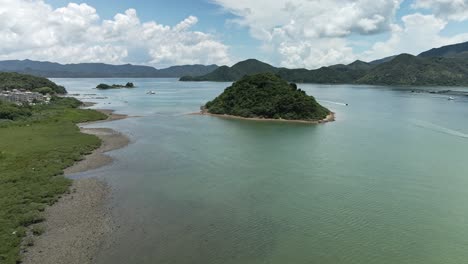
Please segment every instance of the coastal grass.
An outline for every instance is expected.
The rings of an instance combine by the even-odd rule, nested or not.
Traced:
[[[9,121],[0,121],[0,263],[10,264],[20,262],[19,251],[28,226],[39,223],[44,220],[42,213],[47,205],[51,205],[57,201],[61,195],[69,191],[71,181],[63,176],[63,169],[71,165],[101,145],[100,139],[95,136],[81,133],[75,123],[106,119],[105,115],[96,111],[76,108],[76,101],[68,98],[61,98],[46,106],[38,106],[32,107],[32,115],[24,119]],[[42,233],[37,230],[33,230],[37,234]]]

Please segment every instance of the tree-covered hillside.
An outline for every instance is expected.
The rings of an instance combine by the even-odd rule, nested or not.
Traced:
[[[180,79],[182,81],[219,81],[223,82],[236,81],[240,79],[246,75],[251,75],[261,73],[276,73],[279,69],[272,66],[266,63],[253,59],[247,59],[249,60],[242,61],[236,64],[231,67],[225,66],[220,67],[212,72],[208,74],[201,76],[195,77],[189,76],[185,76]]]
[[[424,52],[417,56],[405,54],[385,58],[368,63],[359,60],[347,65],[339,64],[327,67],[323,67],[314,70],[302,69],[297,69],[277,68],[262,62],[252,59],[238,63],[232,67],[223,66],[209,74],[197,77],[193,77],[187,76],[180,79],[182,81],[237,81],[246,75],[250,75],[264,72],[273,73],[290,82],[305,83],[346,84],[396,85],[432,85],[455,86],[468,85],[468,64],[466,58],[468,58],[468,42],[446,46]]]
[[[186,76],[181,78],[180,81],[215,81],[226,82],[239,80],[246,75],[251,75],[261,73],[274,73],[287,80],[292,82],[305,83],[328,83],[332,84],[341,83],[351,83],[355,80],[361,77],[373,66],[367,63],[361,61],[357,61],[347,65],[338,65],[327,67],[323,67],[316,70],[298,69],[277,68],[265,63],[253,59],[249,59],[238,63],[231,67],[225,66],[220,67],[216,70],[206,75],[195,77]]]
[[[456,58],[462,58],[467,59],[468,57],[468,42],[463,42],[465,43],[460,43],[452,45],[449,45],[438,48],[434,48],[418,55],[420,57],[435,57]]]
[[[290,84],[279,77],[271,73],[265,73],[249,76],[247,76],[236,82],[231,87],[226,88],[224,92],[212,101],[208,102],[204,107],[207,112],[213,114],[223,114],[249,118],[262,118],[275,119],[298,120],[316,121],[326,118],[330,111],[317,103],[313,96],[308,95],[294,84]]]
[[[446,58],[428,58],[418,57],[407,54],[403,54],[398,56],[391,61],[379,65],[370,71],[363,77],[355,82],[361,84],[384,85],[432,85],[449,86],[468,85],[468,61],[462,59]]]
[[[9,72],[14,72],[44,77],[54,77],[58,78],[62,77],[71,78],[110,78],[114,77],[125,78],[129,77],[140,78],[179,78],[186,75],[197,76],[204,75],[211,72],[217,68],[217,65],[190,65],[174,66],[163,69],[157,69],[153,67],[127,64],[123,65],[115,65],[100,63],[89,63],[67,64],[62,64],[44,61],[20,60],[9,60],[5,61],[0,61],[0,71]]]
[[[7,72],[0,72],[0,90],[24,89],[29,91],[38,90],[42,88],[47,87],[51,88],[55,93],[59,94],[63,94],[68,93],[63,86],[60,86],[51,81],[46,78],[23,74]]]
[[[283,69],[279,70],[277,74],[281,77],[291,82],[304,83],[313,83],[336,84],[349,84],[362,77],[371,69],[374,67],[366,62],[356,61],[348,65],[341,64],[328,67],[322,67],[318,69],[314,70],[300,69]]]
[[[303,83],[346,84],[392,85],[426,85],[457,86],[468,85],[468,61],[462,58],[424,57],[415,56],[407,54],[403,54],[393,58],[393,59],[376,65],[360,61],[356,61],[347,65],[340,64],[327,67],[322,67],[316,70],[298,69],[276,68],[270,65],[253,60],[239,63],[232,67],[222,66],[210,74],[198,77],[192,77],[182,78],[181,81],[236,81],[247,75],[251,75],[261,72],[273,73],[290,82]]]

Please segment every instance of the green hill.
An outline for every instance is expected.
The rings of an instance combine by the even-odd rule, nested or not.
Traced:
[[[421,57],[435,57],[456,58],[462,58],[467,59],[468,57],[468,42],[463,42],[465,43],[459,43],[457,44],[444,46],[439,48],[435,48],[422,53],[417,56]]]
[[[48,87],[52,89],[55,93],[60,94],[66,94],[67,92],[63,86],[60,86],[51,81],[47,79],[42,77],[38,77],[30,75],[11,72],[0,72],[0,91],[3,90],[24,89],[29,91],[38,90],[41,88]]]
[[[321,120],[326,118],[330,111],[317,103],[313,96],[309,96],[303,91],[297,88],[296,84],[290,84],[272,73],[265,73],[249,76],[247,76],[236,82],[231,86],[226,88],[224,92],[212,101],[208,102],[204,107],[205,111],[212,114],[222,114],[250,118],[259,118],[314,121]]]
[[[392,60],[376,65],[360,61],[356,61],[348,65],[339,64],[314,70],[298,69],[276,68],[270,65],[254,60],[250,60],[236,64],[232,67],[223,66],[211,73],[200,77],[188,77],[180,81],[237,81],[246,75],[250,75],[262,72],[273,73],[290,82],[303,83],[346,84],[392,85],[423,85],[456,86],[468,85],[468,60],[459,58],[453,58],[431,57],[427,58],[405,54],[395,56]]]
[[[329,68],[336,69],[341,70],[339,69],[352,70],[356,70],[367,71],[373,68],[374,66],[369,63],[361,61],[362,60],[357,60],[352,63],[347,65],[341,64],[334,65],[329,67]]]
[[[428,58],[418,57],[407,54],[402,54],[390,61],[379,65],[370,71],[364,76],[355,82],[361,84],[394,85],[432,85],[449,86],[468,85],[468,61],[460,59],[446,58]]]
[[[328,67],[323,67],[315,70],[299,69],[280,69],[277,74],[284,79],[292,82],[303,83],[315,83],[338,84],[349,84],[362,77],[371,69],[375,67],[365,62],[360,61],[356,61],[348,65],[341,64],[335,65]]]
[[[338,65],[327,67],[323,67],[317,70],[297,69],[277,68],[265,63],[253,59],[249,59],[238,63],[231,67],[225,66],[220,67],[216,70],[209,74],[197,77],[186,76],[179,79],[182,81],[215,81],[226,82],[239,80],[246,75],[251,75],[261,73],[273,73],[277,74],[282,78],[291,82],[308,83],[328,83],[332,84],[341,83],[350,83],[366,74],[368,69],[372,68],[373,66],[367,63],[361,61],[357,61],[347,65]]]
[[[396,57],[398,56],[396,55],[392,56],[390,56],[375,60],[374,60],[368,63],[371,65],[375,65],[373,66],[388,62],[392,60]]]
[[[236,64],[231,67],[226,66],[222,66],[212,72],[202,76],[195,77],[189,76],[185,76],[180,79],[182,81],[222,81],[220,82],[236,81],[242,78],[243,76],[261,73],[277,73],[278,69],[266,63],[259,61],[255,59],[247,59],[249,60],[242,61]]]
[[[160,70],[150,66],[143,66],[127,64],[123,65],[115,65],[100,63],[89,63],[67,64],[62,64],[44,61],[20,60],[8,60],[6,61],[0,61],[0,71],[5,72],[14,72],[44,77],[63,78],[126,78],[130,77],[137,78],[179,78],[186,75],[197,76],[204,75],[211,72],[217,68],[217,65],[188,65],[174,66]]]

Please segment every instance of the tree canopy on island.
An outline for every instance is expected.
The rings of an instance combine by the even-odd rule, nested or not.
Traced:
[[[60,86],[53,82],[47,79],[42,77],[38,77],[30,75],[11,72],[0,72],[0,90],[7,90],[20,89],[30,91],[35,91],[42,92],[46,91],[58,94],[65,94],[67,93],[66,89],[62,86]]]
[[[260,118],[313,121],[321,120],[326,118],[330,111],[316,102],[315,98],[306,94],[303,90],[297,88],[297,84],[289,83],[277,76],[271,73],[265,73],[250,76],[246,76],[229,87],[225,89],[223,93],[213,100],[207,103],[204,107],[205,111],[212,114],[223,114],[249,118]]]

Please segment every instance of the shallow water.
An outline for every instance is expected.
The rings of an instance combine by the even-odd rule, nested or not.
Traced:
[[[123,263],[321,263],[369,263],[454,264],[465,263],[468,258],[468,209],[468,97],[457,97],[451,102],[443,95],[412,93],[404,88],[340,85],[298,85],[336,113],[338,121],[321,125],[256,122],[185,114],[198,111],[200,105],[220,93],[229,83],[182,83],[172,79],[53,79],[66,87],[70,93],[79,93],[87,100],[99,102],[95,107],[115,109],[119,112],[142,117],[95,125],[115,128],[130,136],[133,143],[126,148],[110,153],[117,160],[112,165],[74,176],[79,177],[99,176],[106,179],[114,189],[111,205],[119,228],[113,235],[114,242],[111,248],[102,251],[97,260],[98,264]],[[92,91],[98,83],[124,83],[131,80],[139,87],[131,90]],[[145,95],[148,90],[157,90],[157,95]],[[101,95],[109,99],[89,99]],[[84,96],[87,92],[96,96]]]

